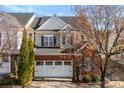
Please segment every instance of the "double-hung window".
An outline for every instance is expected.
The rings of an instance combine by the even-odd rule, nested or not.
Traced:
[[[44,35],[44,47],[54,47],[55,43],[54,40],[55,42],[54,38],[55,39],[54,35]]]

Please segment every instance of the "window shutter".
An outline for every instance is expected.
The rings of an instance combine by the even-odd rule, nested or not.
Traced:
[[[44,36],[41,36],[41,47],[44,47]]]
[[[54,46],[56,46],[56,36],[54,36]]]
[[[62,36],[62,44],[65,44],[65,36]]]
[[[95,59],[91,58],[91,65],[90,63],[91,67],[91,71],[94,71],[94,60]]]
[[[86,61],[84,57],[82,60],[82,69],[85,70],[86,68]]]
[[[73,45],[73,36],[70,36],[70,45]]]

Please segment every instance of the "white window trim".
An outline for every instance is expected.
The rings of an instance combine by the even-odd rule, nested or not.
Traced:
[[[48,39],[47,43],[48,42],[48,47],[50,47],[51,47],[50,42],[49,43],[50,39],[48,38],[53,37],[54,38],[54,35],[43,35],[44,40],[43,44],[44,42],[44,47],[47,47],[47,46],[45,46],[45,41],[46,43],[45,38],[46,36]],[[54,39],[53,41],[54,44]]]

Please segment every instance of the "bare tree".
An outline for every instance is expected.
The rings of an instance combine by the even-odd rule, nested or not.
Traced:
[[[17,18],[15,18],[12,16],[6,13],[2,12],[0,12],[0,66],[1,66],[4,60],[3,59],[8,56],[13,52],[11,51],[17,50],[18,44],[16,43],[19,43],[18,40],[19,33],[17,32],[21,31],[21,26],[16,19]]]
[[[123,39],[124,33],[124,18],[123,20],[124,14],[123,12],[124,8],[121,6],[83,6],[76,6],[75,9],[76,16],[78,17],[78,21],[77,26],[78,30],[82,33],[82,37],[84,34],[87,38],[88,42],[92,44],[95,48],[95,52],[96,51],[98,52],[96,54],[99,60],[99,62],[98,67],[100,68],[101,80],[101,87],[104,88],[105,86],[105,80],[106,74],[108,67],[108,66],[111,62],[112,59],[111,59],[113,55],[122,54],[120,53],[124,52],[124,43],[121,42],[124,42],[124,37]]]

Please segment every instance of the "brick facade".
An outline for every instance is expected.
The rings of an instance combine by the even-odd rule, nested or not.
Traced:
[[[80,65],[81,63],[82,65],[82,60],[83,56],[82,55],[78,55],[70,54],[72,55],[68,54],[64,54],[66,55],[35,55],[35,59],[36,61],[39,60],[52,60],[50,61],[57,60],[72,60],[73,62],[73,76],[72,81],[76,81],[77,80],[77,76],[75,75],[77,75],[76,71],[76,67]],[[94,58],[94,71],[92,72],[88,72],[92,75],[93,74],[99,74],[99,72],[100,74],[99,69],[97,65],[99,63],[97,57],[94,56],[93,60]],[[12,59],[16,59],[17,61],[18,56],[17,58],[18,55],[11,55]],[[83,72],[82,75],[85,75],[86,73],[87,72]]]

